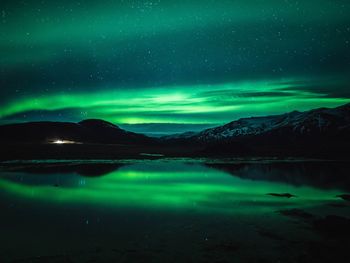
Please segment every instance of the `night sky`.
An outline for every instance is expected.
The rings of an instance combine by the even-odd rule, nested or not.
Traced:
[[[350,102],[350,0],[237,0],[181,1],[175,0],[141,1],[78,1],[64,0],[56,1],[24,0],[20,1],[1,1],[0,10],[0,123],[46,120],[59,121],[78,121],[88,118],[100,118],[134,131],[167,133],[201,129],[221,124],[243,117],[276,114],[294,110],[307,110],[312,108],[336,106]]]

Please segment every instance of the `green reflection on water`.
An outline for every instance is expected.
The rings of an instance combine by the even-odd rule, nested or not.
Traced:
[[[192,164],[164,162],[146,162],[125,166],[104,176],[95,178],[81,177],[75,174],[60,174],[60,178],[71,177],[70,181],[56,187],[51,184],[29,185],[22,182],[10,180],[0,176],[0,187],[8,194],[17,198],[31,199],[35,202],[49,202],[55,204],[77,205],[86,204],[119,208],[127,208],[186,211],[190,210],[205,213],[219,212],[224,213],[252,213],[272,211],[283,208],[294,207],[309,207],[324,203],[335,199],[336,190],[323,190],[305,186],[299,187],[277,182],[245,180],[227,173],[198,164]],[[289,199],[270,196],[265,194],[270,192],[281,193],[290,192],[298,197]],[[23,177],[33,175],[23,173]]]

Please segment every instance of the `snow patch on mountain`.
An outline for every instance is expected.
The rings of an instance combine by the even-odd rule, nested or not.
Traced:
[[[243,118],[229,123],[225,125],[205,130],[197,135],[195,139],[202,141],[221,140],[246,136],[254,136],[280,130],[289,131],[295,134],[304,135],[314,133],[323,133],[331,130],[348,129],[350,120],[350,104],[348,104],[332,109],[324,108],[303,112],[294,111],[289,113],[278,115],[263,117],[259,117]]]

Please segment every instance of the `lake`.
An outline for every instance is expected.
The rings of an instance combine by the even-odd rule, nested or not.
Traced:
[[[337,195],[350,193],[350,163],[310,160],[226,159],[159,159],[155,160],[91,161],[33,161],[0,163],[0,262],[337,262],[338,257],[344,263],[350,247],[350,203]]]

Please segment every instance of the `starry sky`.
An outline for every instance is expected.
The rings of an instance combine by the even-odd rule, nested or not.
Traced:
[[[200,0],[113,1],[109,0],[91,1],[87,0],[75,1],[24,0],[20,1],[1,1],[0,12],[0,123],[48,120],[57,121],[78,121],[88,118],[98,118],[110,121],[132,131],[162,134],[202,129],[245,117],[284,113],[288,111],[337,106],[350,101],[350,1],[346,0]]]

